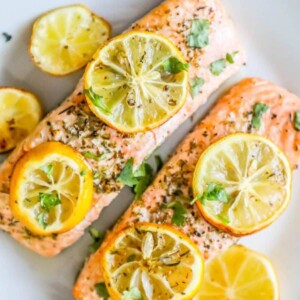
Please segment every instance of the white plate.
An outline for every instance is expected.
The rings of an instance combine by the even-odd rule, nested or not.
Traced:
[[[248,76],[258,76],[272,81],[300,95],[299,75],[300,69],[300,59],[299,18],[300,0],[254,0],[250,1],[234,0],[224,0],[227,9],[234,20],[248,54],[248,65],[211,97],[210,102],[194,117],[194,123],[189,121],[176,132],[160,150],[164,158],[168,155],[193,125],[197,121],[205,114],[213,102],[225,88],[242,78]],[[0,299],[19,300],[72,300],[71,290],[76,274],[79,270],[87,253],[87,247],[90,242],[90,238],[86,234],[81,240],[54,259],[45,259],[24,248],[2,231],[0,237]],[[13,85],[25,88],[34,92],[43,100],[45,111],[49,111],[61,102],[72,90],[81,74],[80,72],[65,78],[53,78],[41,72],[33,66],[26,50],[33,20],[46,10],[62,5],[74,3],[74,0],[53,0],[49,1],[27,0],[1,0],[0,19],[0,32],[8,32],[14,37],[6,44],[0,35],[0,85]],[[300,300],[300,286],[299,282],[300,266],[300,241],[299,236],[300,220],[299,216],[300,206],[300,184],[296,182],[300,174],[299,170],[295,175],[294,196],[291,204],[283,216],[272,226],[260,233],[241,240],[244,244],[269,256],[273,262],[279,275],[282,299],[287,300]],[[115,35],[120,32],[145,13],[158,4],[161,0],[81,0],[97,13],[108,19],[113,25]],[[112,226],[121,213],[127,208],[132,199],[129,191],[125,190],[101,216],[100,220],[96,223],[96,227],[104,230]]]

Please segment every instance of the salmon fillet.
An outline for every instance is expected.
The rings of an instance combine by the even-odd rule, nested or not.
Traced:
[[[102,246],[103,247],[112,235],[121,230],[138,222],[146,222],[170,224],[187,235],[197,244],[205,259],[210,259],[236,242],[236,238],[218,230],[206,222],[201,215],[196,205],[192,207],[185,201],[181,201],[188,211],[184,225],[178,228],[170,221],[173,214],[172,209],[161,209],[161,205],[175,200],[180,201],[180,197],[193,199],[192,191],[192,179],[194,170],[199,157],[208,146],[229,134],[240,132],[255,133],[266,136],[282,149],[287,156],[292,166],[296,168],[300,160],[300,133],[295,130],[293,126],[294,112],[300,109],[300,99],[281,88],[269,82],[258,79],[246,79],[232,88],[230,92],[220,100],[207,117],[190,133],[179,147],[172,158],[165,165],[153,183],[144,194],[141,201],[135,201],[107,236]],[[74,287],[74,295],[77,300],[99,300],[94,288],[96,283],[104,282],[99,265],[101,254],[101,248],[88,259]],[[253,107],[257,102],[265,103],[270,107],[267,113],[263,116],[263,125],[258,131],[252,128],[251,123]]]
[[[84,230],[94,221],[98,218],[103,208],[108,205],[118,194],[123,185],[116,180],[128,159],[135,157],[135,165],[138,165],[197,109],[201,105],[207,100],[208,96],[241,67],[245,60],[243,50],[239,43],[232,23],[226,14],[219,0],[191,0],[187,1],[175,0],[168,0],[131,27],[131,29],[143,30],[156,32],[163,35],[175,43],[190,64],[189,73],[191,78],[197,76],[203,78],[205,82],[200,94],[193,99],[190,95],[185,105],[174,117],[160,127],[148,132],[131,135],[118,132],[108,127],[94,116],[87,106],[83,93],[83,85],[81,80],[72,95],[61,105],[47,116],[38,126],[30,136],[20,143],[3,164],[0,168],[0,228],[5,231],[22,244],[41,255],[46,256],[54,256],[75,242],[84,234]],[[10,180],[15,163],[27,152],[40,144],[49,141],[58,141],[68,145],[81,152],[89,151],[97,155],[106,154],[106,159],[102,161],[87,159],[95,175],[94,180],[94,197],[92,207],[84,220],[73,229],[65,233],[44,237],[34,235],[13,216],[9,204]],[[186,40],[191,28],[192,20],[197,18],[210,20],[209,44],[204,49],[192,48],[187,45]],[[224,58],[227,53],[232,53],[238,51],[233,64],[229,64],[219,76],[212,75],[209,67],[212,62]]]

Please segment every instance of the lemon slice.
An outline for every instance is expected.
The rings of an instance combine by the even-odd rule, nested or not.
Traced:
[[[196,246],[188,237],[169,226],[154,224],[137,224],[134,226],[122,231],[110,239],[107,246],[102,251],[102,258],[101,263],[106,285],[110,294],[113,299],[122,299],[128,297],[131,293],[140,294],[140,298],[146,300],[159,300],[190,299],[197,291],[201,283],[203,270],[203,260],[201,254]]]
[[[286,157],[279,148],[266,138],[261,136],[250,134],[233,134],[212,145],[203,153],[198,162],[194,173],[193,186],[194,192],[198,199],[197,203],[203,215],[207,221],[221,229],[237,236],[250,234],[254,232],[258,231],[267,226],[277,219],[287,206],[291,197],[291,182],[292,177],[290,165]]]
[[[99,46],[109,38],[111,34],[111,28],[108,22],[92,13],[89,9],[82,5],[73,5],[59,8],[58,8],[44,14],[35,21],[33,27],[29,51],[34,62],[41,70],[52,75],[61,76],[71,73],[85,66],[89,61]]]
[[[42,116],[42,111],[41,106],[37,98],[32,94],[26,91],[10,87],[0,88],[0,153],[7,151],[13,148],[35,128]]]
[[[47,235],[53,233],[65,232],[74,227],[83,220],[89,209],[92,201],[93,185],[92,173],[81,154],[66,145],[56,142],[49,142],[40,145],[33,149],[22,157],[16,165],[11,179],[10,198],[11,209],[16,219],[17,219],[32,232],[41,235]]]
[[[86,69],[84,77],[88,104],[95,115],[108,125],[122,132],[131,133],[145,131],[157,127],[165,122],[170,118],[182,107],[186,100],[188,87],[188,66],[179,50],[168,39],[153,33],[133,31],[117,37],[98,50],[93,59]]]
[[[205,269],[203,282],[200,289],[200,293],[193,299],[198,300],[271,300],[279,300],[279,289],[275,273],[272,265],[268,259],[261,255],[242,246],[237,245],[230,248],[214,259],[207,264]]]

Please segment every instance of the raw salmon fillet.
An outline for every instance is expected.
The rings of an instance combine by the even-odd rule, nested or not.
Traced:
[[[109,238],[115,233],[138,222],[164,223],[176,226],[170,221],[174,211],[170,209],[161,209],[161,205],[184,198],[193,199],[191,190],[193,173],[197,162],[200,156],[207,147],[221,138],[233,133],[241,132],[250,133],[255,133],[266,136],[282,149],[287,156],[291,164],[295,169],[300,161],[300,133],[293,128],[293,120],[295,112],[300,109],[300,99],[287,91],[269,82],[258,79],[246,79],[237,85],[225,96],[221,99],[206,118],[190,133],[179,147],[172,158],[165,165],[153,183],[144,194],[141,201],[135,201],[108,235],[102,246],[103,247]],[[205,259],[210,259],[236,242],[236,238],[224,233],[207,223],[201,215],[196,205],[192,207],[185,201],[181,201],[188,211],[184,225],[176,228],[188,236],[197,244]],[[88,259],[74,287],[74,295],[77,300],[99,300],[94,288],[96,283],[104,282],[99,265],[101,254],[101,248]],[[263,117],[263,124],[259,130],[252,129],[251,123],[253,107],[257,102],[265,103],[269,106],[269,110]]]
[[[84,234],[84,230],[94,221],[98,218],[103,208],[108,205],[118,194],[123,185],[115,181],[129,158],[134,157],[136,166],[140,163],[195,111],[201,105],[207,100],[208,96],[241,67],[245,60],[243,50],[239,43],[232,23],[218,0],[168,0],[132,26],[132,29],[140,30],[153,31],[163,35],[171,40],[181,51],[190,65],[189,73],[192,80],[196,76],[203,78],[205,82],[200,94],[194,99],[190,96],[182,109],[171,119],[160,127],[148,132],[131,135],[120,133],[108,127],[94,116],[89,109],[82,92],[82,80],[78,85],[73,94],[59,107],[52,112],[44,119],[30,136],[20,143],[0,168],[0,228],[8,233],[22,244],[43,256],[54,256],[75,242]],[[90,151],[96,155],[106,154],[106,159],[102,161],[87,159],[94,172],[94,196],[93,205],[86,217],[81,223],[71,230],[65,233],[44,237],[34,235],[13,216],[9,204],[10,180],[14,166],[21,156],[31,149],[42,143],[55,140],[64,143],[82,152]],[[189,47],[185,41],[191,30],[192,19],[208,19],[210,23],[209,44],[202,49]],[[234,63],[228,65],[219,76],[213,75],[210,70],[210,64],[217,60],[225,58],[227,53],[239,52],[234,56]]]

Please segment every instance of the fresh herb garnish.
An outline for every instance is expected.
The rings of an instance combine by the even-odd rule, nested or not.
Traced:
[[[44,166],[39,169],[44,173],[45,173],[49,180],[52,180],[53,176],[52,178],[52,174],[54,166],[51,164]]]
[[[300,131],[300,110],[299,110],[295,112],[294,119],[294,126],[295,130]]]
[[[191,94],[193,98],[199,94],[201,90],[201,89],[205,82],[204,79],[196,76],[191,82],[190,84],[191,88]]]
[[[162,156],[156,155],[154,157],[156,165],[156,172],[159,172],[163,166],[163,161],[161,157]]]
[[[108,153],[104,153],[100,155],[93,154],[92,152],[88,151],[84,152],[83,151],[83,156],[86,158],[92,159],[94,160],[101,161],[109,157],[111,155]]]
[[[214,62],[210,64],[210,70],[213,75],[218,76],[222,73],[227,66],[229,62],[229,64],[233,64],[234,62],[234,57],[237,53],[238,55],[238,51],[236,51],[232,53],[233,54],[227,53],[225,59],[222,58],[222,59],[217,60]]]
[[[152,183],[153,179],[153,171],[152,167],[148,164],[146,163],[142,163],[140,167],[138,169],[134,170],[133,169],[133,165],[134,159],[130,158],[126,163],[120,175],[116,181],[121,182],[126,185],[133,188],[133,190],[135,194],[135,199],[140,199],[141,196],[150,184]]]
[[[87,169],[83,169],[80,173],[80,176],[85,176],[87,173]]]
[[[108,114],[111,114],[111,112],[107,106],[105,104],[103,100],[103,96],[99,95],[94,92],[92,87],[88,88],[90,89],[84,89],[84,93],[92,102],[96,107],[100,109],[104,112]]]
[[[39,194],[39,198],[41,205],[41,206],[46,212],[50,212],[50,210],[54,208],[56,206],[62,203],[58,195],[57,194],[43,193],[40,192]]]
[[[164,70],[169,73],[176,74],[182,71],[187,71],[189,67],[189,64],[185,63],[182,62],[175,57],[171,57],[165,61],[162,65]]]
[[[177,225],[178,226],[182,226],[184,223],[186,218],[187,210],[182,203],[177,200],[175,200],[171,202],[163,205],[163,208],[168,208],[173,210],[173,215],[171,220],[173,224]]]
[[[9,34],[5,32],[2,32],[2,36],[4,37],[5,41],[5,42],[9,42],[12,38],[12,35]]]
[[[107,288],[104,282],[100,282],[95,285],[95,288],[97,295],[105,300],[109,299],[110,297],[109,293],[108,292]]]
[[[46,229],[47,225],[48,225],[47,220],[46,214],[43,212],[39,214],[37,218],[39,223],[43,228],[44,229]]]
[[[218,76],[221,74],[226,67],[227,66],[226,61],[225,59],[220,59],[210,64],[210,70],[213,75]]]
[[[210,24],[208,20],[206,19],[195,19],[192,21],[192,25],[190,33],[187,38],[187,42],[190,47],[201,48],[206,47],[209,43],[209,32]]]
[[[230,222],[229,218],[226,216],[219,214],[218,217],[222,222],[222,223],[227,224],[231,223]]]
[[[135,288],[131,288],[130,291],[125,291],[123,292],[121,300],[143,300],[143,298],[142,294],[139,290],[138,288],[134,287]]]
[[[92,242],[89,246],[89,252],[92,253],[96,252],[99,248],[103,241],[104,237],[105,234],[102,232],[93,227],[90,227],[88,231],[93,240],[93,244]]]
[[[128,262],[132,262],[136,259],[136,255],[135,254],[131,254],[131,255],[127,257],[126,261]]]
[[[258,129],[259,129],[262,123],[262,115],[268,111],[269,107],[269,106],[263,103],[256,103],[253,108],[253,114],[251,122],[253,128]]]
[[[195,199],[200,200],[203,205],[205,205],[205,201],[217,201],[225,203],[227,203],[229,199],[228,200],[228,195],[225,189],[222,185],[214,183],[209,183],[207,187],[207,188],[202,195],[195,198]]]

